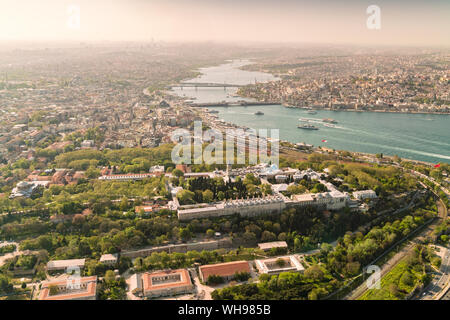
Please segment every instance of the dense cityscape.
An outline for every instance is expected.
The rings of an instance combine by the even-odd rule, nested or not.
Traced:
[[[48,41],[0,42],[0,303],[12,300],[68,301],[99,300],[171,301],[184,303],[178,314],[208,316],[215,310],[198,307],[219,301],[258,302],[258,307],[270,308],[269,301],[356,300],[450,300],[450,176],[449,129],[450,105],[450,50],[444,46],[368,45],[235,42],[149,40],[143,41]],[[373,118],[357,118],[343,122],[352,115],[369,115]]]
[[[444,209],[448,204],[448,162],[435,165],[393,157],[355,153],[281,141],[279,165],[176,164],[171,161],[172,131],[182,128],[193,130],[193,121],[202,121],[204,126],[223,132],[240,127],[221,120],[206,108],[192,107],[185,97],[176,96],[166,86],[196,75],[197,66],[222,63],[197,56],[202,48],[154,44],[123,49],[111,47],[80,47],[75,58],[61,49],[45,49],[47,60],[39,59],[24,72],[18,54],[14,54],[14,62],[3,67],[2,99],[0,191],[2,252],[1,263],[2,291],[7,298],[49,300],[64,299],[157,299],[174,296],[184,299],[322,299],[326,298],[395,299],[413,298],[438,278],[414,271],[417,264],[430,271],[448,262],[447,251],[438,249],[448,244],[449,225]],[[390,272],[401,272],[401,284],[386,284],[380,292],[365,290],[356,295],[364,266],[416,231],[424,240],[403,248],[394,258],[400,261]],[[310,74],[319,74],[312,90],[341,92],[340,97],[350,97],[351,89],[359,88],[374,100],[373,89],[387,99],[386,91],[409,100],[408,92],[370,84],[394,76],[381,69],[382,76],[355,79],[346,87],[344,78],[331,79],[328,87],[319,79],[330,78],[324,71],[310,70]],[[300,70],[290,63],[274,72],[283,80],[241,87],[241,92],[263,101],[268,99],[254,93],[261,89],[272,99],[298,99],[312,84],[298,85],[277,72],[283,68],[293,77]],[[448,64],[447,69],[400,77],[433,81],[435,99],[446,101]],[[83,291],[69,289],[64,271],[68,268],[81,268]],[[231,48],[229,52],[245,56],[250,49]],[[43,51],[36,49],[21,54],[40,57]],[[269,68],[262,62],[253,64],[250,68]],[[318,102],[302,98],[310,107]],[[73,59],[69,71],[65,60]],[[282,97],[273,96],[272,92],[283,92]],[[441,113],[444,107],[431,103]],[[251,153],[244,137],[241,143]],[[145,55],[146,64],[137,63]]]
[[[419,52],[417,54],[399,55],[392,53],[372,54],[344,55],[329,57],[287,57],[281,61],[251,65],[250,69],[275,73],[283,81],[257,84],[240,89],[240,93],[245,96],[255,98],[261,101],[276,101],[292,107],[303,107],[336,110],[392,112],[431,113],[450,113],[450,106],[448,65],[449,53]]]

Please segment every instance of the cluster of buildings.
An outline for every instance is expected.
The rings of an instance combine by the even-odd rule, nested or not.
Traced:
[[[61,152],[70,146],[71,150],[96,148],[101,150],[110,147],[155,147],[162,144],[171,142],[171,134],[177,128],[186,127],[196,119],[199,119],[196,111],[191,109],[176,101],[168,102],[155,100],[150,103],[146,102],[148,97],[142,92],[135,98],[136,102],[130,106],[124,102],[121,107],[115,106],[96,106],[96,108],[90,108],[86,106],[56,106],[34,107],[33,111],[26,112],[4,111],[1,116],[5,116],[8,120],[0,126],[0,154],[7,162],[12,162],[22,158],[30,160],[37,160],[44,165],[49,161],[48,157],[36,155],[37,148]],[[88,130],[96,127],[102,134],[94,140],[89,137]],[[64,141],[65,137],[75,132],[81,137],[82,141]],[[33,122],[29,115],[41,112],[45,115]],[[164,107],[160,107],[161,103]]]
[[[328,57],[303,59],[298,63],[289,60],[288,70],[282,76],[282,81],[263,83],[259,83],[251,87],[241,88],[241,94],[263,101],[274,101],[281,102],[287,106],[304,107],[309,107],[321,109],[367,111],[391,112],[446,113],[450,112],[448,85],[450,80],[447,70],[441,66],[441,61],[446,58],[445,54],[433,52],[428,54],[412,55],[402,55],[364,54],[341,57]]]
[[[195,293],[196,287],[193,277],[198,273],[198,280],[203,284],[208,284],[210,277],[220,278],[225,282],[235,280],[237,275],[242,275],[246,274],[249,278],[253,278],[257,273],[273,275],[285,272],[304,272],[305,268],[301,261],[301,257],[297,255],[288,255],[284,256],[249,261],[244,260],[198,266],[198,271],[184,269],[170,270],[165,270],[152,272],[138,273],[133,275],[130,280],[130,286],[129,291],[138,297],[153,298]],[[287,247],[286,242],[275,242],[273,243],[259,244],[263,247],[269,248],[280,247]]]
[[[128,286],[128,292],[138,297],[150,299],[180,295],[199,293],[198,282],[204,285],[208,285],[210,277],[220,278],[225,282],[239,279],[236,275],[245,275],[250,278],[255,277],[257,273],[274,275],[283,272],[303,272],[305,268],[299,255],[286,255],[282,256],[248,261],[244,260],[198,266],[194,269],[159,270],[151,272],[135,273],[127,280]],[[96,300],[98,280],[96,276],[76,277],[69,274],[81,274],[85,266],[85,259],[71,259],[69,260],[55,260],[47,262],[47,271],[53,273],[70,273],[57,280],[46,281],[41,284],[38,300]],[[287,249],[287,243],[283,241],[274,241],[276,242],[262,243],[258,244],[260,249],[267,252],[275,248]],[[100,262],[108,266],[116,266],[118,261],[118,254],[105,254],[100,257]],[[141,256],[141,254],[131,256],[124,253],[127,257],[134,257]],[[178,253],[183,251],[174,250]],[[198,277],[198,281],[193,278]]]
[[[97,288],[97,276],[85,277],[78,277],[85,266],[85,259],[72,259],[68,260],[55,260],[47,262],[47,270],[49,273],[62,272],[73,273],[75,276],[59,280],[47,281],[42,283],[39,295],[39,300],[96,300]]]
[[[327,173],[318,173],[311,169],[300,171],[295,169],[287,168],[283,170],[278,169],[276,165],[267,165],[261,164],[254,167],[244,168],[233,171],[228,171],[223,173],[226,180],[230,177],[243,176],[248,173],[254,173],[263,183],[270,184],[268,179],[272,179],[280,183],[271,184],[273,194],[258,198],[229,200],[224,200],[219,202],[198,204],[190,205],[176,206],[178,217],[182,221],[203,218],[213,218],[238,214],[243,217],[252,217],[277,213],[282,212],[285,208],[292,207],[305,207],[310,206],[324,210],[340,210],[355,201],[360,202],[366,199],[372,199],[377,198],[376,193],[372,190],[357,191],[353,193],[353,200],[349,193],[339,191],[333,184],[322,179]],[[285,195],[289,185],[283,182],[293,181],[289,184],[295,184],[303,179],[315,180],[325,186],[328,191],[317,193],[294,194],[289,197]]]
[[[154,298],[193,293],[195,289],[190,272],[186,269],[178,269],[176,270],[167,270],[152,272],[148,272],[140,274],[134,274],[130,281],[130,291],[135,295],[148,298]],[[250,274],[251,270],[250,262],[246,261],[236,261],[234,262],[223,263],[208,265],[203,265],[198,268],[198,276],[201,282],[206,283],[210,276],[220,277],[225,281],[233,280],[236,274],[242,273],[246,273]]]
[[[12,191],[10,195],[10,199],[21,197],[31,197],[35,191],[36,191],[40,188],[47,188],[52,185],[58,185],[63,186],[69,184],[75,184],[81,179],[85,179],[85,171],[78,171],[67,169],[56,169],[52,170],[48,169],[49,170],[34,170],[24,181],[20,181]]]
[[[32,181],[34,182],[20,181],[22,182],[17,183],[16,187],[12,189],[11,193],[9,197],[11,199],[17,198],[20,197],[30,198],[40,187],[44,188],[48,186],[50,184],[46,181]]]
[[[43,282],[41,286],[41,290],[39,296],[39,300],[48,300],[52,301],[63,300],[96,300],[97,292],[97,276],[93,276],[89,277],[82,277],[78,279],[54,281],[49,281]]]
[[[194,288],[192,276],[187,269],[179,269],[177,270],[169,270],[159,271],[151,273],[147,272],[142,274],[134,274],[131,279],[130,291],[134,294],[142,297],[153,298],[183,294],[194,293]],[[231,281],[237,273],[251,273],[250,263],[247,261],[232,262],[200,266],[198,269],[198,275],[201,282],[206,283],[211,275],[223,278],[224,281]]]
[[[86,259],[70,259],[66,260],[52,260],[47,263],[47,271],[50,273],[66,273],[69,274],[57,280],[46,281],[41,284],[40,292],[38,298],[40,300],[96,300],[97,294],[97,288],[98,280],[96,276],[81,277],[82,271],[85,267]],[[100,257],[100,262],[108,266],[116,266],[118,261],[118,254],[105,254]]]
[[[38,48],[17,52],[13,50],[4,52],[4,57],[12,62],[3,65],[0,80],[0,166],[13,163],[20,159],[35,161],[35,167],[44,169],[57,153],[90,148],[102,150],[106,148],[135,147],[149,148],[172,142],[170,136],[175,129],[189,126],[195,119],[199,119],[199,112],[185,105],[181,98],[166,95],[157,83],[190,76],[190,64],[178,64],[174,61],[187,59],[202,60],[193,48],[153,47],[130,47],[118,49],[114,47],[92,47],[46,49],[45,54]],[[0,175],[0,187],[6,186],[12,187],[19,182],[16,177]],[[169,54],[164,58],[154,58],[162,54]],[[29,72],[23,74],[24,65]],[[92,129],[96,129],[96,135],[92,135]],[[17,196],[29,194],[18,192]]]

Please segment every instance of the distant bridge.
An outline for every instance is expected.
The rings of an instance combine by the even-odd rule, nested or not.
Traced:
[[[175,84],[168,86],[169,89],[176,88],[180,88],[182,89],[187,87],[202,88],[212,88],[216,87],[223,88],[231,87],[235,88],[239,87],[243,87],[245,85],[233,84],[229,84],[225,83],[221,84],[217,83],[201,83],[185,82],[181,82],[183,83]]]
[[[252,106],[273,105],[278,105],[281,103],[277,102],[258,102],[244,101],[230,102],[222,101],[224,102],[219,102],[199,103],[188,103],[189,106],[194,107],[201,107],[199,108],[208,107],[219,107],[238,106]]]

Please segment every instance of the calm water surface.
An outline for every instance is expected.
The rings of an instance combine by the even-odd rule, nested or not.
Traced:
[[[369,112],[352,112],[318,111],[315,115],[307,114],[304,110],[284,107],[280,105],[273,106],[252,106],[210,107],[209,110],[219,110],[218,118],[229,122],[256,129],[280,129],[280,138],[293,142],[302,142],[336,149],[372,153],[380,153],[435,163],[440,162],[450,162],[450,115],[377,113]],[[258,72],[243,71],[237,68],[249,62],[242,60],[215,67],[200,69],[203,75],[198,78],[190,80],[190,82],[202,82],[244,84],[267,81],[278,80],[271,75]],[[185,89],[174,89],[178,95],[195,98],[194,102],[215,102],[245,100],[240,97],[234,97],[236,89],[211,88]],[[298,129],[299,119],[307,120],[320,129],[313,131]],[[333,118],[338,122],[334,128],[326,127],[321,120],[325,118]],[[262,111],[264,115],[256,116],[255,111]],[[327,139],[326,143],[320,142]]]

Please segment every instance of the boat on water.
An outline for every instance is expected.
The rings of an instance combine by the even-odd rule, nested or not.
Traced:
[[[327,119],[322,119],[323,122],[332,124],[336,124],[339,123],[335,120],[331,118],[325,118]]]
[[[253,114],[257,115],[264,115],[264,113],[260,111],[258,111]]]
[[[216,114],[220,112],[217,110],[209,110],[208,113],[212,114],[216,113]]]
[[[313,110],[308,110],[307,113],[310,114],[317,114],[317,112]]]
[[[311,130],[319,130],[319,128],[313,125],[307,124],[300,124],[296,127],[300,129]]]
[[[324,124],[325,127],[334,128],[336,128],[336,126],[332,124]]]

